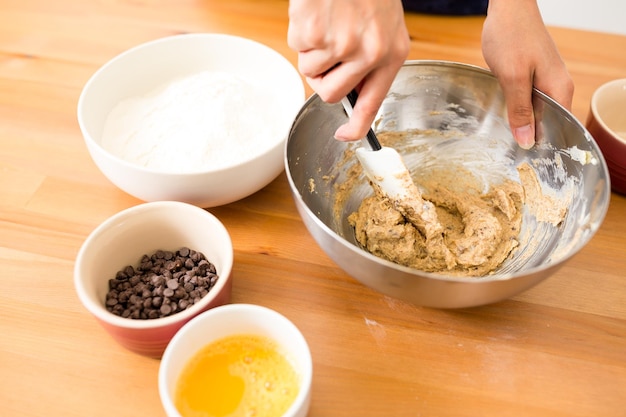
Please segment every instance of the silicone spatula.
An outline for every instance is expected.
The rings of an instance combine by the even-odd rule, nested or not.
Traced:
[[[356,149],[356,155],[377,195],[388,198],[392,205],[397,210],[420,230],[427,239],[441,237],[442,227],[437,218],[434,206],[431,202],[423,199],[420,191],[413,181],[410,174],[401,156],[395,149],[381,145],[374,131],[370,128],[365,138],[362,139],[363,145]],[[356,104],[358,96],[354,89],[342,100],[342,104],[348,116],[351,117],[353,108]]]

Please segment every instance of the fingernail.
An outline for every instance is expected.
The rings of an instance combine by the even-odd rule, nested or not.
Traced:
[[[347,124],[340,126],[336,131],[334,136],[335,138],[336,139],[340,141],[348,141],[349,139],[345,133],[345,131],[347,128]]]
[[[339,130],[338,129],[335,133],[334,138],[337,140],[341,141],[345,141],[345,139],[341,134]]]
[[[535,142],[534,132],[530,124],[519,128],[515,128],[513,134],[520,147],[524,149],[531,149]]]

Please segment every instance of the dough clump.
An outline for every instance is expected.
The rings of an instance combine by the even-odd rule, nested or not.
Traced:
[[[366,198],[355,212],[347,218],[355,230],[357,241],[372,254],[402,265],[428,272],[443,273],[447,275],[476,277],[487,275],[498,267],[519,244],[517,239],[520,232],[524,199],[524,190],[521,184],[509,180],[491,187],[487,193],[481,193],[477,188],[469,187],[461,191],[444,186],[440,182],[441,175],[431,175],[429,179],[420,180],[419,185],[424,189],[423,198],[434,205],[436,216],[434,220],[440,225],[441,235],[434,238],[425,234],[395,208],[393,203],[384,197],[377,195]]]

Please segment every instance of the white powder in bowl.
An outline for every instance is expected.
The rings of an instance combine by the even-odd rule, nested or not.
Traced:
[[[204,71],[160,86],[144,95],[123,100],[111,112],[106,119],[102,139],[102,146],[111,153],[129,162],[148,168],[171,173],[191,173],[230,166],[262,153],[275,144],[278,135],[284,135],[285,126],[278,126],[272,113],[278,111],[273,96],[254,84],[231,74],[214,71]]]

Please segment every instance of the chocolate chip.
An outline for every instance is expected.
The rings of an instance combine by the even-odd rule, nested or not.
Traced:
[[[112,313],[122,317],[134,319],[153,319],[167,316],[189,308],[207,294],[218,278],[215,272],[215,266],[207,260],[202,253],[183,246],[177,251],[158,250],[150,255],[146,254],[141,257],[136,267],[129,265],[117,272],[114,278],[109,279],[109,290],[105,299],[105,307]]]
[[[162,298],[157,296],[152,298],[152,306],[156,308],[156,307],[160,307],[162,303]]]
[[[181,299],[188,298],[188,295],[184,288],[185,287],[178,287],[174,292],[174,297],[175,297],[180,300]]]
[[[171,314],[172,310],[170,305],[168,304],[163,304],[160,308],[160,312],[162,316],[167,316]]]

